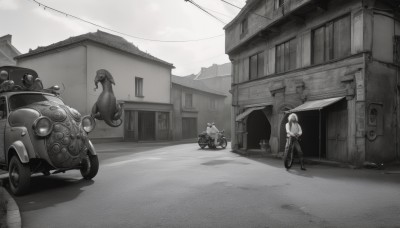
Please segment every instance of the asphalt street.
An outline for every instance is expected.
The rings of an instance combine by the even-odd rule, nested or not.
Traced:
[[[27,195],[15,198],[21,210],[23,227],[210,227],[400,227],[400,175],[396,174],[389,175],[377,170],[363,170],[340,168],[318,165],[309,165],[307,171],[301,171],[299,165],[295,165],[290,171],[285,171],[281,160],[266,158],[253,158],[243,157],[226,150],[200,150],[196,144],[183,144],[179,145],[157,144],[112,143],[95,145],[100,158],[100,169],[98,175],[91,181],[82,180],[79,171],[73,171],[46,177],[38,175],[32,178],[32,191]]]

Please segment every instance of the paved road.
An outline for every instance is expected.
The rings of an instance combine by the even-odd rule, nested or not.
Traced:
[[[308,167],[308,171],[302,172],[297,165],[290,172],[283,169],[281,160],[261,158],[255,159],[241,157],[226,150],[199,150],[196,144],[168,145],[158,145],[108,144],[96,145],[101,161],[101,168],[97,177],[92,181],[82,181],[79,172],[74,171],[48,177],[34,176],[31,194],[16,198],[21,210],[24,227],[219,227],[395,227],[400,225],[400,175],[389,175],[373,170],[353,170],[314,165]]]

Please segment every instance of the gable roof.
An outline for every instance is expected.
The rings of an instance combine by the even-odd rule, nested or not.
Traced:
[[[223,93],[209,88],[202,82],[197,80],[193,80],[193,78],[191,77],[183,77],[172,75],[171,80],[173,84],[175,84],[189,88],[204,92],[225,97],[226,95]]]
[[[199,80],[203,79],[212,78],[218,77],[231,76],[231,63],[227,63],[219,65],[215,64],[207,68],[202,67],[200,72],[196,75],[195,80]]]
[[[40,54],[64,47],[87,41],[92,42],[112,48],[130,54],[163,64],[168,66],[174,68],[173,64],[160,59],[153,56],[147,53],[142,51],[137,47],[123,38],[119,36],[114,35],[98,30],[97,32],[91,33],[87,33],[79,36],[71,37],[67,39],[47,46],[41,47],[36,48],[35,50],[31,50],[27,53],[15,57],[15,59],[21,59],[39,54]]]
[[[0,66],[9,65],[15,65],[16,63],[16,61],[14,59],[16,56],[22,54],[12,45],[11,41],[12,37],[11,35],[7,35],[0,37]]]

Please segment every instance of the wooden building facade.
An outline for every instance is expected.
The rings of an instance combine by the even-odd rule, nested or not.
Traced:
[[[302,146],[305,156],[360,165],[365,161],[378,162],[390,162],[399,158],[399,70],[400,48],[399,44],[400,26],[398,14],[399,1],[371,0],[248,0],[241,12],[225,27],[226,41],[226,51],[232,63],[232,103],[233,109],[232,132],[232,146],[234,150],[245,150],[258,148],[261,140],[269,142],[273,154],[283,153],[286,137],[284,126],[287,121],[287,115],[291,112],[297,113],[303,130]]]

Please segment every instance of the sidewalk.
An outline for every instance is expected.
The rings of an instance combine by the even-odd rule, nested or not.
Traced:
[[[21,226],[21,218],[19,208],[15,201],[8,192],[3,186],[3,181],[5,180],[1,180],[0,183],[0,227],[16,228],[20,228]],[[3,173],[2,176],[4,175]]]

